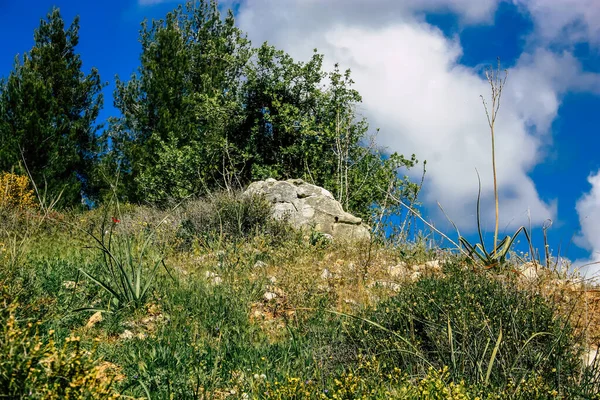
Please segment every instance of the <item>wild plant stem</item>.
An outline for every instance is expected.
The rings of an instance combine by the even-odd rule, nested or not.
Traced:
[[[492,96],[491,117],[484,98],[481,96],[488,121],[491,135],[492,153],[492,164],[494,189],[495,209],[495,222],[493,255],[495,255],[497,248],[499,225],[499,199],[498,192],[495,153],[495,121],[500,104],[500,100],[503,88],[508,74],[506,70],[504,80],[500,79],[500,60],[498,57],[498,65],[496,73],[492,67],[486,71],[486,77],[491,87]]]
[[[497,250],[497,246],[499,227],[499,204],[497,184],[496,164],[495,155],[495,142],[494,127],[494,123],[492,122],[491,127],[492,158],[493,180],[494,187],[495,205],[495,220],[494,243],[494,252],[496,248]],[[492,110],[493,115],[492,120],[493,121],[495,118],[495,114]]]

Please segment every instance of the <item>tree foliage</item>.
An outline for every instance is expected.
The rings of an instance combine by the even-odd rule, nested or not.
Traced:
[[[307,62],[298,62],[285,52],[265,43],[255,49],[236,25],[232,11],[223,16],[216,0],[189,1],[159,20],[143,21],[140,36],[141,52],[139,69],[126,81],[117,78],[113,101],[121,116],[109,120],[109,127],[98,137],[95,124],[102,102],[100,77],[94,68],[87,77],[81,70],[82,63],[75,51],[78,41],[78,19],[66,30],[58,9],[54,9],[36,31],[34,48],[15,62],[14,70],[0,86],[0,170],[29,169],[36,183],[46,183],[53,197],[63,190],[64,205],[77,203],[82,192],[95,199],[115,190],[122,200],[160,204],[215,190],[241,188],[254,180],[300,178],[330,190],[346,209],[369,220],[375,210],[387,207],[389,197],[414,199],[418,188],[407,179],[398,175],[400,169],[413,167],[417,159],[387,153],[376,146],[367,123],[356,111],[362,97],[353,87],[350,71],[343,71],[337,66],[328,73],[323,68],[323,56],[316,51]],[[117,170],[118,186],[113,182]]]
[[[35,31],[33,48],[20,59],[16,57],[14,69],[9,77],[0,83],[0,170],[9,171],[16,169],[23,173],[26,166],[40,188],[48,188],[48,196],[57,197],[62,191],[62,205],[77,204],[81,199],[81,191],[87,191],[90,195],[94,190],[91,177],[96,155],[96,130],[95,121],[102,105],[101,84],[99,73],[94,69],[86,76],[82,71],[82,60],[75,50],[79,40],[79,19],[75,19],[67,30],[58,9],[54,8]]]
[[[316,52],[308,62],[295,62],[291,56],[266,43],[255,49],[237,27],[230,11],[223,19],[216,1],[199,1],[180,6],[162,20],[143,23],[141,35],[142,51],[140,68],[128,82],[118,80],[114,101],[123,116],[113,120],[107,136],[112,144],[108,150],[107,165],[111,168],[118,166],[124,174],[121,195],[128,200],[160,203],[219,188],[241,187],[252,181],[271,177],[276,179],[301,178],[329,189],[346,208],[366,218],[371,217],[373,206],[382,205],[389,191],[400,197],[414,195],[417,187],[398,175],[399,168],[413,166],[417,160],[396,154],[388,154],[376,147],[368,132],[368,124],[356,114],[356,106],[362,99],[354,87],[349,71],[341,72],[338,66],[330,74],[323,70],[323,56]]]
[[[143,23],[141,35],[142,51],[140,68],[127,83],[118,79],[115,94],[115,104],[123,116],[112,121],[108,135],[112,141],[110,165],[119,165],[125,173],[124,182],[127,189],[123,194],[129,201],[148,201],[158,203],[171,199],[179,199],[202,190],[222,181],[223,163],[231,161],[222,159],[228,138],[234,133],[243,112],[242,106],[237,99],[243,68],[250,55],[249,43],[235,26],[232,13],[222,20],[216,2],[195,4],[190,2],[185,8],[180,7],[168,14],[164,20]]]

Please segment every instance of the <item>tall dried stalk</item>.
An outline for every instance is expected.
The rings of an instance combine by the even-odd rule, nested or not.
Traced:
[[[496,71],[491,67],[485,70],[485,74],[491,88],[491,98],[492,102],[491,107],[491,115],[488,109],[487,104],[482,94],[481,97],[486,114],[491,133],[492,155],[492,164],[495,202],[495,220],[494,243],[494,249],[497,249],[498,234],[499,226],[499,205],[497,183],[495,151],[495,122],[500,105],[500,98],[508,75],[508,71],[504,69],[504,79],[501,79],[500,60],[498,57],[498,63]]]

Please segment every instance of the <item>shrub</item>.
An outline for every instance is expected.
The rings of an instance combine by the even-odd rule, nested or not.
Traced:
[[[206,244],[215,241],[239,241],[261,233],[270,233],[274,239],[280,239],[286,234],[286,226],[284,222],[274,221],[271,217],[272,209],[271,205],[264,197],[255,195],[242,195],[238,193],[230,193],[222,192],[201,200],[194,201],[187,204],[179,233],[188,245],[196,237]]]
[[[454,383],[450,381],[447,367],[437,371],[431,367],[423,377],[412,380],[409,375],[396,368],[383,375],[379,369],[381,365],[376,357],[361,360],[357,368],[352,371],[348,371],[332,376],[330,382],[320,382],[316,379],[287,378],[282,382],[266,382],[261,386],[263,399],[283,400],[289,399],[404,399],[449,400],[467,400],[477,398],[474,394],[476,389],[467,387],[464,382]]]
[[[429,367],[440,369],[447,365],[453,382],[464,380],[469,384],[488,386],[504,391],[511,382],[527,381],[535,377],[543,387],[563,393],[575,387],[581,365],[578,351],[579,343],[567,321],[554,313],[551,305],[538,295],[518,290],[509,282],[501,282],[493,276],[465,271],[453,266],[447,266],[445,278],[428,277],[406,287],[396,296],[365,312],[349,329],[348,340],[356,353],[378,354],[387,365],[400,368],[412,374],[425,374]]]
[[[6,172],[2,172],[0,175],[0,208],[14,208],[20,210],[34,208],[36,205],[34,194],[34,192],[31,188],[30,179],[26,176],[22,176]]]
[[[79,337],[68,337],[62,346],[58,346],[52,338],[53,331],[49,332],[50,339],[41,338],[37,325],[30,323],[24,326],[18,322],[15,316],[16,305],[13,305],[0,312],[0,322],[2,327],[0,333],[0,397],[14,398],[53,399],[115,399],[119,397],[113,387],[114,382],[123,378],[119,373],[117,367],[112,364],[96,359],[94,351],[86,351],[81,345]]]

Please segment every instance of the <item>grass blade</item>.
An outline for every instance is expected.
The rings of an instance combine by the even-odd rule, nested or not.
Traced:
[[[496,344],[492,352],[488,366],[485,379],[485,383],[486,387],[489,383],[489,380],[492,370],[493,365],[502,340],[502,329],[500,329],[499,335],[497,339]]]
[[[448,315],[447,322],[448,340],[449,342],[451,354],[451,358],[454,370],[456,371],[456,360],[454,348],[453,338],[453,334],[452,330],[449,316]]]

